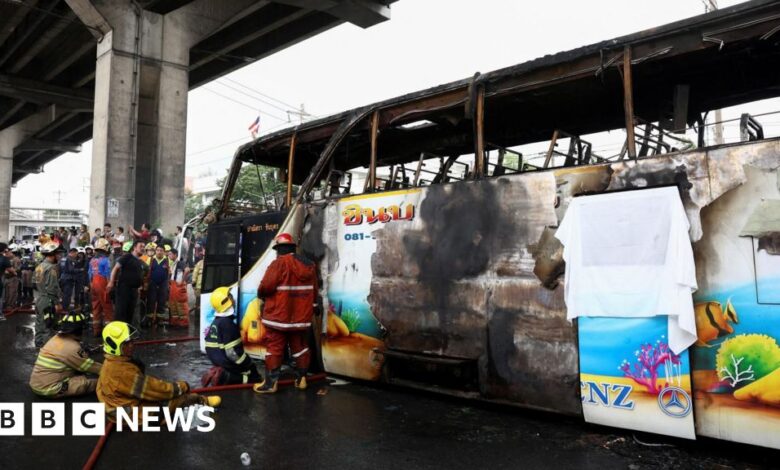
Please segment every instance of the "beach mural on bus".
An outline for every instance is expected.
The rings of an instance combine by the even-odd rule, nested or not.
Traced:
[[[322,356],[326,371],[367,380],[378,380],[381,372],[384,328],[373,314],[368,299],[373,278],[371,260],[377,249],[375,232],[384,228],[389,224],[405,224],[411,229],[420,223],[416,213],[424,193],[419,189],[412,189],[342,198],[328,210],[327,217],[337,221],[336,237],[337,263],[331,270],[325,283],[327,291],[327,307],[324,322],[325,336],[322,343]]]

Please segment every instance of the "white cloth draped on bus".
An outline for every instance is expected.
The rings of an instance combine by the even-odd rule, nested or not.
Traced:
[[[572,200],[555,236],[564,244],[563,257],[566,263],[565,276],[565,296],[568,320],[579,316],[598,317],[645,317],[668,314],[668,345],[678,355],[697,340],[692,294],[697,288],[693,254],[688,232],[690,226],[676,187],[666,187],[577,197]]]

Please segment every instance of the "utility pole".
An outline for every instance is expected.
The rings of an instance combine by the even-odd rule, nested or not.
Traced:
[[[291,115],[297,116],[299,119],[299,124],[303,124],[305,116],[310,118],[311,114],[305,111],[305,104],[301,103],[299,110],[288,110],[287,112],[288,122],[291,122]]]
[[[714,115],[715,123],[713,127],[714,139],[716,145],[720,145],[724,144],[723,128],[722,119],[722,113],[720,109],[714,110]],[[717,0],[701,0],[704,5],[705,9],[705,14],[718,9],[718,4]]]

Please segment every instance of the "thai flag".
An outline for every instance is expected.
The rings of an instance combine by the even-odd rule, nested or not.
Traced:
[[[260,125],[260,117],[258,114],[258,116],[255,120],[248,128],[253,138],[256,138]]]

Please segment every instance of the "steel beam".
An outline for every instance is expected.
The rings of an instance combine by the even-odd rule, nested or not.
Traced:
[[[14,157],[16,157],[23,152],[34,151],[41,151],[54,150],[64,152],[81,152],[81,145],[69,142],[51,140],[37,139],[33,138],[26,141],[14,148]]]
[[[6,96],[42,104],[54,104],[68,108],[91,111],[93,107],[93,101],[92,92],[85,90],[81,90],[58,86],[38,81],[7,75],[0,75],[0,95]]]

